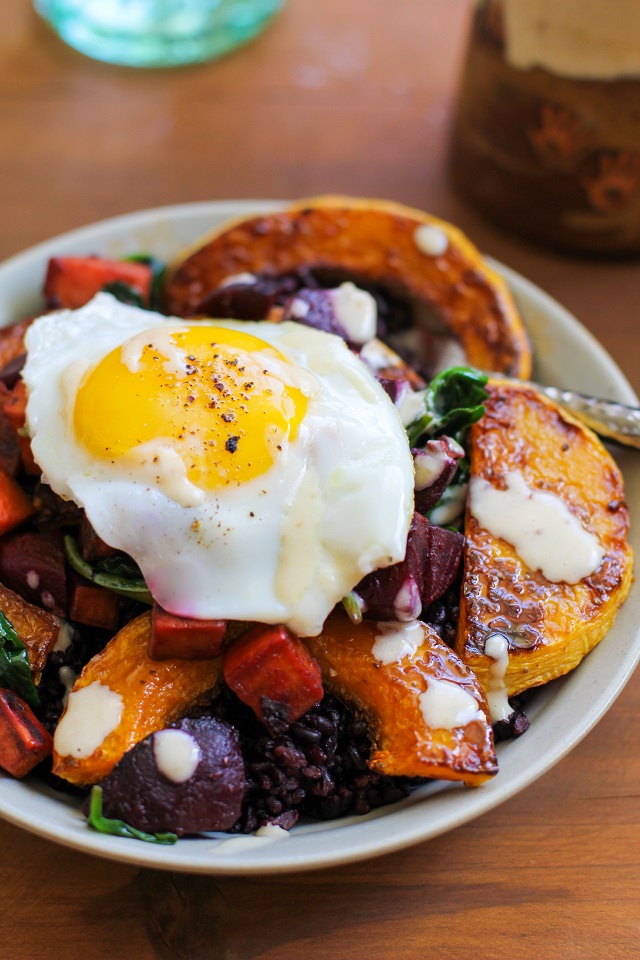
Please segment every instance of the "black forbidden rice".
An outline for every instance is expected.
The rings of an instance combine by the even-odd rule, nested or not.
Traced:
[[[268,822],[288,830],[301,818],[328,820],[348,814],[364,814],[377,807],[403,799],[418,781],[400,777],[389,777],[369,770],[366,762],[372,748],[365,723],[357,717],[338,699],[329,695],[281,734],[270,736],[251,711],[242,704],[231,691],[225,690],[212,707],[215,715],[234,725],[240,732],[241,749],[245,758],[248,786],[241,817],[231,832],[249,834]]]

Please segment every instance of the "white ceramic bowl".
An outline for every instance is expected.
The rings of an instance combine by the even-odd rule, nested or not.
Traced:
[[[253,837],[205,837],[181,840],[173,846],[160,846],[98,834],[87,828],[76,804],[33,781],[21,782],[0,775],[0,816],[28,830],[78,850],[141,866],[209,874],[264,874],[331,866],[390,852],[453,829],[500,804],[538,778],[578,743],[610,706],[640,658],[640,585],[635,584],[611,631],[575,672],[540,691],[526,708],[532,724],[524,738],[499,745],[500,772],[494,780],[473,791],[442,783],[420,787],[406,800],[364,816],[315,825],[297,825],[286,839],[272,842]],[[145,251],[166,259],[229,217],[272,209],[279,204],[255,201],[181,205],[140,212],[98,223],[51,240],[0,264],[0,324],[6,324],[38,309],[46,262],[49,256],[98,253],[109,257]],[[632,404],[637,402],[632,389],[608,354],[561,306],[528,281],[499,264],[494,264],[507,280],[515,296],[534,345],[537,380]],[[617,456],[624,472],[628,502],[633,506],[640,503],[640,455],[628,451]],[[639,526],[632,530],[632,546],[640,557]]]

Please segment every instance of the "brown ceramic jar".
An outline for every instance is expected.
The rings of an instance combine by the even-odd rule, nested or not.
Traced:
[[[640,3],[636,0],[613,0],[594,0],[482,0],[475,12],[452,139],[452,174],[457,190],[497,223],[532,240],[569,252],[607,257],[640,255]]]

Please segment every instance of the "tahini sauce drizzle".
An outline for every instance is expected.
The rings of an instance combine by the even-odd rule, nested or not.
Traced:
[[[71,756],[81,759],[89,757],[100,747],[108,735],[118,727],[124,707],[123,698],[117,693],[97,680],[85,687],[70,693],[66,711],[59,723],[54,736],[54,749],[61,756]]]
[[[505,475],[506,490],[498,489],[482,478],[473,477],[469,485],[469,501],[471,513],[486,530],[511,544],[522,561],[532,570],[538,570],[551,582],[576,583],[593,573],[599,566],[604,556],[604,551],[595,535],[586,530],[560,497],[545,491],[536,491],[529,487],[520,473],[513,471]]]

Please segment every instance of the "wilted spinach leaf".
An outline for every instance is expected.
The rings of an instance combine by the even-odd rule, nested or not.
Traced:
[[[39,705],[39,696],[33,681],[28,659],[26,648],[18,636],[8,619],[0,611],[0,685],[12,690],[32,707],[37,709]]]
[[[453,367],[440,372],[428,385],[425,395],[425,412],[408,425],[407,430],[410,446],[417,447],[423,438],[431,438],[445,434],[455,438],[469,426],[481,418],[484,412],[483,404],[488,395],[485,386],[488,379],[486,375],[475,369],[466,367]]]

